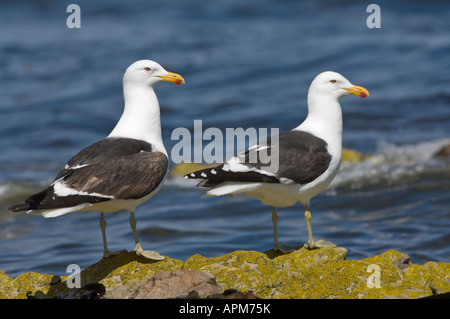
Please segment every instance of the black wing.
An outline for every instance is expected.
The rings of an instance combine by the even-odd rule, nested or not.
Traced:
[[[327,143],[323,140],[309,133],[301,131],[291,131],[270,137],[260,142],[243,153],[238,155],[239,162],[243,165],[237,170],[233,170],[228,164],[223,164],[217,167],[205,169],[186,175],[187,178],[195,178],[205,179],[198,185],[205,186],[214,186],[222,182],[228,181],[251,182],[282,183],[294,183],[305,184],[310,183],[326,171],[331,161],[331,156],[327,150]]]
[[[152,152],[152,145],[141,140],[138,140],[126,138],[106,138],[87,147],[78,153],[68,161],[65,168],[56,176],[55,181],[59,179],[77,167],[81,167],[81,166],[101,163],[110,159],[129,156],[143,151],[148,152]]]
[[[13,211],[59,208],[75,206],[84,203],[96,203],[113,199],[139,199],[152,192],[162,181],[167,171],[168,159],[166,155],[160,152],[151,152],[151,145],[143,141],[123,138],[107,138],[88,147],[81,151],[70,160],[65,167],[57,176],[52,185],[43,191],[29,197],[24,203],[9,208]],[[54,188],[57,184],[66,186],[78,193],[63,196]]]
[[[158,152],[143,152],[145,151],[134,154],[116,157],[106,160],[101,163],[89,165],[75,170],[70,174],[65,175],[64,179],[64,183],[70,187],[79,191],[107,196],[111,196],[116,199],[138,199],[143,197],[152,192],[160,183],[166,174],[168,165],[168,160],[165,154]]]

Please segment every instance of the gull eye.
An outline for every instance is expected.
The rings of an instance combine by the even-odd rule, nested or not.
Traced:
[[[151,71],[151,68],[147,67],[145,67],[145,71]]]
[[[334,84],[338,81],[335,80],[330,80],[330,83]]]

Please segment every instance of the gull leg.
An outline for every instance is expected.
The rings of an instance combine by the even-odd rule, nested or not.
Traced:
[[[277,207],[274,206],[273,208],[272,215],[273,226],[274,238],[274,246],[273,250],[275,251],[279,251],[283,253],[288,253],[292,251],[293,250],[283,248],[279,246],[278,240],[277,227],[277,223],[279,218],[277,214]]]
[[[314,249],[315,247],[315,243],[312,235],[312,231],[310,222],[311,218],[311,214],[309,210],[309,206],[305,205],[305,212],[304,214],[307,225],[309,241],[303,246],[306,248],[310,249]]]
[[[130,211],[130,225],[132,229],[135,241],[135,247],[134,251],[138,256],[142,256],[149,259],[154,260],[164,260],[165,258],[166,257],[162,256],[157,252],[153,251],[149,251],[143,250],[139,241],[138,235],[136,227],[136,222],[135,215],[134,211]]]
[[[277,231],[277,226],[278,218],[277,211],[277,207],[274,206],[273,208],[272,215],[273,226],[274,240],[274,250],[277,251],[279,250],[278,240]]]
[[[124,252],[126,252],[126,250],[122,250],[115,252],[110,252],[107,247],[106,234],[106,225],[107,225],[106,221],[104,217],[104,213],[101,213],[100,220],[100,225],[102,233],[102,235],[104,250],[103,257],[106,258]]]
[[[305,205],[305,219],[307,224],[308,234],[309,239],[307,243],[304,244],[304,247],[310,250],[317,248],[327,248],[336,247],[336,245],[330,242],[326,241],[322,239],[316,242],[314,240],[312,235],[311,222],[310,224],[311,219],[311,215],[309,207],[309,205]]]

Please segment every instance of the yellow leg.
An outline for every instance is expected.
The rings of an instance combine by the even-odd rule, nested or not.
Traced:
[[[305,212],[304,214],[307,225],[308,233],[308,241],[305,245],[305,248],[312,249],[315,247],[315,243],[312,235],[311,222],[310,224],[311,218],[311,214],[308,206],[306,204],[305,206]]]
[[[310,250],[317,248],[329,248],[336,247],[336,245],[330,242],[326,241],[322,239],[316,242],[314,240],[312,235],[311,220],[311,215],[310,210],[308,205],[305,205],[305,214],[304,214],[307,225],[309,241],[303,245],[305,246],[304,247]]]

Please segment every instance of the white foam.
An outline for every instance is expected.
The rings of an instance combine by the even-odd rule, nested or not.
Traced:
[[[434,161],[433,156],[439,149],[450,143],[450,139],[442,139],[440,140],[421,142],[416,144],[396,145],[385,142],[378,143],[377,152],[364,161],[358,163],[346,162],[342,163],[340,171],[330,186],[330,190],[341,188],[360,189],[367,186],[385,186],[402,185],[414,180],[430,171],[440,170],[444,171],[448,169],[449,163],[444,161]]]

